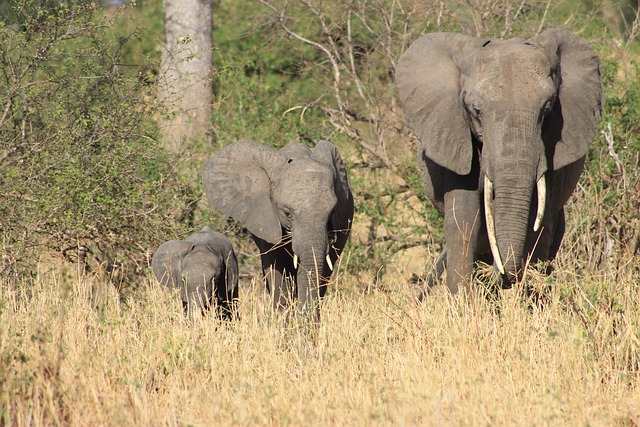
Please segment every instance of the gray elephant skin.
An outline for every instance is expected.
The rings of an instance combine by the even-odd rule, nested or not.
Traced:
[[[565,225],[564,206],[574,189],[582,172],[586,154],[601,116],[604,100],[600,60],[585,41],[564,29],[552,29],[526,40],[520,39],[502,40],[475,38],[453,33],[433,33],[416,40],[400,58],[396,70],[396,89],[405,113],[405,120],[419,139],[418,161],[427,195],[444,218],[445,247],[441,259],[446,263],[448,288],[454,293],[472,274],[475,262],[479,260],[492,263],[503,287],[509,287],[522,277],[523,266],[530,255],[532,262],[553,260],[563,238]]]
[[[319,301],[324,296],[333,268],[347,241],[354,212],[353,198],[349,185],[346,167],[335,146],[327,141],[319,141],[312,150],[295,140],[277,151],[257,143],[241,140],[224,148],[203,165],[203,182],[208,201],[212,206],[246,226],[258,247],[268,290],[273,294],[273,308],[280,310],[287,308],[292,300],[297,298],[298,309],[319,320]]]
[[[238,298],[238,267],[236,255],[231,242],[226,236],[206,226],[191,235],[184,240],[171,240],[161,245],[154,254],[152,260],[152,269],[159,282],[171,289],[179,289],[181,298],[186,312],[191,313],[197,310],[203,311],[209,309],[214,302],[220,316],[227,320],[236,317],[236,302]]]

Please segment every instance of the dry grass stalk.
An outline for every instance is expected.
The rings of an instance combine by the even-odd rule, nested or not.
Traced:
[[[4,425],[235,425],[372,425],[407,424],[434,425],[631,424],[640,422],[638,379],[640,356],[640,299],[633,270],[618,271],[618,283],[611,284],[604,273],[590,272],[578,275],[567,269],[557,272],[545,307],[530,306],[518,290],[504,291],[495,302],[471,294],[454,299],[437,290],[420,306],[416,305],[407,278],[397,278],[399,285],[384,292],[374,289],[366,295],[353,290],[360,287],[345,275],[338,277],[323,305],[321,326],[309,329],[294,322],[287,326],[272,313],[264,292],[242,292],[242,320],[234,324],[222,324],[211,315],[191,322],[185,320],[178,299],[164,293],[150,277],[134,299],[121,303],[110,287],[103,288],[102,298],[89,298],[104,284],[91,276],[79,279],[74,275],[43,275],[31,285],[4,282],[0,290],[0,385],[0,414]],[[546,283],[546,277],[532,273],[527,280]]]

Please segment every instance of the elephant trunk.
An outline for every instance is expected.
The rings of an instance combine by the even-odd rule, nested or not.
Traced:
[[[484,181],[485,216],[489,240],[496,270],[501,273],[504,282],[509,285],[520,278],[526,255],[526,244],[529,230],[538,231],[544,217],[546,194],[544,147],[539,136],[539,128],[530,117],[512,117],[508,126],[503,127],[506,131],[493,134],[496,151],[487,156],[494,161],[487,166]],[[533,203],[534,188],[537,189],[537,203]],[[532,207],[536,215],[532,217]]]
[[[316,238],[312,242],[308,241],[298,244],[294,235],[293,242],[293,248],[297,271],[296,274],[298,305],[299,310],[304,313],[310,313],[315,320],[319,320],[319,310],[320,290],[321,286],[325,285],[327,273],[330,269],[330,261],[327,263],[328,253],[327,249],[328,241],[326,232],[323,228],[321,238]]]
[[[184,287],[181,292],[182,300],[186,311],[190,316],[198,312],[202,312],[209,308],[212,294],[213,281],[214,279],[209,275],[198,272],[183,271],[184,283]]]
[[[491,248],[494,252],[494,264],[498,270],[505,278],[510,283],[517,279],[521,271],[525,254],[525,245],[528,231],[529,217],[531,202],[531,187],[525,187],[517,188],[500,186],[496,188],[494,197],[491,202],[493,206],[486,211],[493,210],[494,222],[493,227],[495,231],[495,247]]]

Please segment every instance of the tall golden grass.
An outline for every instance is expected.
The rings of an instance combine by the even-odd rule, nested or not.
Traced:
[[[602,271],[577,272],[571,265],[570,252],[564,251],[558,264],[562,266],[550,279],[533,272],[526,277],[534,286],[552,285],[543,308],[529,302],[519,287],[501,293],[496,302],[470,293],[453,298],[439,286],[421,306],[415,303],[415,292],[401,274],[384,287],[373,285],[366,292],[346,274],[338,274],[322,307],[322,323],[313,329],[295,319],[287,323],[271,312],[267,295],[257,283],[242,286],[241,320],[225,325],[211,315],[188,322],[177,299],[159,288],[154,278],[147,278],[133,297],[121,302],[113,287],[100,279],[67,273],[44,273],[31,283],[3,282],[0,291],[0,426],[100,425],[607,425],[631,426],[640,424],[640,332],[640,297],[637,268],[630,268],[633,256]]]

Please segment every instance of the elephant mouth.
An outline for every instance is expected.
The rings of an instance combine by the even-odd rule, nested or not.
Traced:
[[[501,258],[496,236],[496,232],[493,201],[494,199],[494,185],[487,175],[484,176],[484,193],[485,219],[490,247],[493,257],[495,266],[502,276],[506,276],[503,262]],[[546,200],[546,180],[543,173],[536,183],[537,191],[537,210],[535,220],[533,227],[533,232],[539,232],[544,216]]]
[[[333,272],[334,268],[333,264],[330,258],[329,251],[329,247],[327,247],[325,261],[330,271]],[[294,270],[298,269],[299,262],[299,258],[297,254],[294,254],[293,259],[293,264]]]

